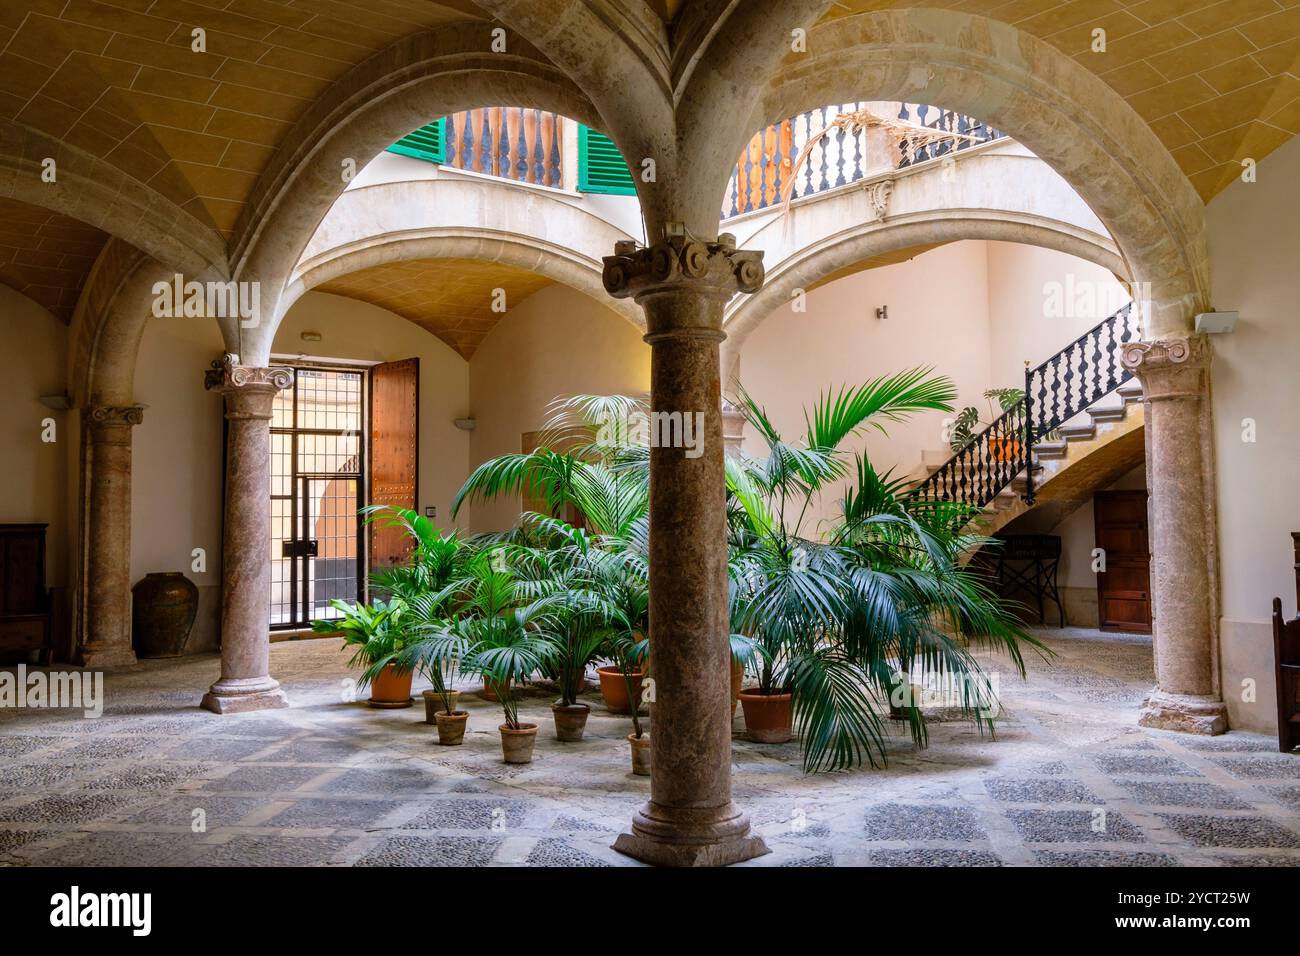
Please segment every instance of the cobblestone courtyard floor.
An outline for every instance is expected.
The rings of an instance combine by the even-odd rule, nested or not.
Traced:
[[[441,748],[419,705],[391,712],[339,701],[347,673],[337,640],[274,644],[271,665],[294,706],[284,710],[217,718],[195,705],[219,671],[215,657],[146,663],[129,673],[108,676],[105,715],[89,720],[68,711],[0,710],[0,865],[636,865],[608,847],[649,792],[648,780],[630,774],[626,719],[608,715],[594,689],[586,741],[565,745],[553,740],[548,694],[534,690],[521,710],[541,727],[534,764],[515,768],[501,762],[497,707],[466,694],[470,728],[462,748]],[[1050,627],[1038,632],[1059,654],[1053,664],[1031,661],[1028,681],[1009,676],[998,662],[1006,712],[993,739],[962,722],[935,723],[929,749],[917,752],[905,735],[894,739],[888,769],[809,777],[800,773],[798,746],[750,744],[737,718],[733,752],[734,793],[773,852],[746,865],[1300,865],[1300,757],[1278,754],[1273,738],[1238,732],[1210,739],[1137,728],[1138,706],[1152,683],[1150,639]],[[195,810],[202,810],[207,827],[194,833]]]

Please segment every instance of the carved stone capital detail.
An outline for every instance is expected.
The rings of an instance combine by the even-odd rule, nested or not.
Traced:
[[[727,299],[736,292],[751,293],[760,289],[764,278],[763,251],[736,250],[734,235],[722,234],[716,242],[705,242],[677,237],[644,248],[632,240],[616,243],[614,255],[605,257],[602,278],[606,291],[615,298],[631,297],[638,301],[651,294],[684,290],[693,290]]]
[[[1178,398],[1199,398],[1205,394],[1207,386],[1207,373],[1212,357],[1212,350],[1205,336],[1188,336],[1125,344],[1121,356],[1122,364],[1142,381],[1146,400],[1157,401]]]
[[[144,405],[109,406],[105,405],[97,405],[88,407],[86,414],[87,420],[91,428],[118,428],[134,426],[143,422]]]
[[[207,390],[230,391],[245,389],[269,389],[275,391],[283,390],[293,383],[294,374],[291,368],[281,366],[257,367],[239,365],[235,356],[227,352],[222,360],[213,362],[212,367],[205,371],[204,384]]]

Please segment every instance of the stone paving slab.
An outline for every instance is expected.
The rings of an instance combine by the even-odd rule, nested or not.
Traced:
[[[194,706],[219,670],[215,657],[189,658],[108,676],[107,710],[97,721],[59,711],[0,711],[0,865],[276,866],[637,866],[609,847],[650,793],[648,779],[631,775],[626,740],[631,721],[605,711],[593,684],[585,697],[594,709],[583,742],[554,741],[545,690],[530,687],[521,712],[542,727],[532,765],[504,765],[496,729],[501,711],[463,686],[470,724],[463,747],[441,748],[420,707],[386,712],[339,699],[345,659],[336,640],[273,644],[271,666],[293,705],[285,710],[218,717]],[[996,658],[982,658],[1000,673],[1005,711],[992,735],[945,714],[931,728],[930,748],[917,751],[903,727],[890,726],[888,765],[831,775],[803,775],[797,743],[769,746],[746,741],[741,717],[734,722],[733,792],[772,851],[750,866],[1300,866],[1300,756],[1276,754],[1271,738],[1239,732],[1206,739],[1139,728],[1136,707],[1152,682],[1150,639],[1050,627],[1037,632],[1058,654],[1054,665],[1031,659],[1024,682]]]

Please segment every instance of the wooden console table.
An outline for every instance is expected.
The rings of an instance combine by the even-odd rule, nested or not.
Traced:
[[[1066,616],[1060,597],[1057,580],[1061,551],[1061,537],[1039,534],[1013,534],[997,537],[1002,544],[997,550],[996,585],[998,594],[1005,599],[1017,594],[1028,594],[1036,604],[1039,623],[1045,623],[1045,599],[1056,604],[1060,628],[1066,626]]]

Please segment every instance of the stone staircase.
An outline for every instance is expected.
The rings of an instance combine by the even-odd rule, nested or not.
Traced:
[[[1050,484],[1067,470],[1079,465],[1103,447],[1144,425],[1143,391],[1139,381],[1131,378],[1056,429],[1057,439],[1038,441],[1033,450],[1034,487],[1038,494],[1051,495]],[[1006,487],[1002,488],[972,521],[969,531],[991,536],[1032,507],[1025,499],[1027,491],[1026,471],[1022,470]],[[953,458],[950,449],[923,450],[921,466],[912,474],[919,482],[936,472]]]

